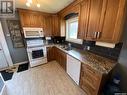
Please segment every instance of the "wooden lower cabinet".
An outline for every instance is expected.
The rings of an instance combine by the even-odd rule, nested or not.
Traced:
[[[81,67],[80,80],[80,86],[87,94],[88,95],[99,95],[100,94],[100,90],[102,89],[100,89],[103,85],[104,84],[103,79],[103,74],[100,73],[95,70],[89,66],[85,64],[82,63]]]
[[[47,56],[48,62],[55,60],[54,53],[54,47],[47,47]]]
[[[56,58],[55,56],[57,62],[61,65],[62,68],[66,71],[67,56],[66,53],[65,53],[61,50],[57,48],[55,50],[55,54]]]

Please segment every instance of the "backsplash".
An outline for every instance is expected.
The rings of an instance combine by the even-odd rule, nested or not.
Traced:
[[[65,37],[53,37],[52,40],[52,42],[56,44],[57,43],[62,44],[66,44],[71,43],[72,47],[74,47],[80,49],[85,50],[86,46],[90,46],[90,50],[89,51],[96,54],[110,59],[115,60],[117,61],[122,47],[123,43],[120,43],[116,44],[115,48],[110,48],[98,46],[96,46],[94,41],[85,41],[84,39],[83,44],[78,44],[66,41],[65,42]]]
[[[56,44],[65,44],[65,37],[61,37],[57,36],[56,37],[52,37],[52,42]]]
[[[117,44],[116,44],[115,48],[110,48],[98,46],[94,45],[96,46],[91,46],[90,48],[90,52],[97,54],[101,56],[103,56],[117,61],[119,57],[121,49],[123,44],[121,43]]]
[[[116,44],[115,48],[110,48],[98,46],[96,46],[94,41],[86,41],[84,40],[82,45],[73,43],[70,43],[73,45],[71,46],[79,49],[85,50],[86,46],[90,46],[90,50],[89,51],[95,54],[105,57],[110,59],[115,60],[117,61],[119,57],[120,53],[123,43],[120,43]]]

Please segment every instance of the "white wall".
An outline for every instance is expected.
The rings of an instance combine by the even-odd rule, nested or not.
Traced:
[[[9,66],[13,66],[13,63],[11,58],[10,53],[8,49],[8,48],[4,35],[1,23],[1,20],[0,22],[0,38],[1,44],[3,48],[5,56],[7,60]]]

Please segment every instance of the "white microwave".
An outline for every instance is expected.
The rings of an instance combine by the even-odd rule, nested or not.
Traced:
[[[36,28],[24,27],[23,30],[25,39],[26,38],[37,38],[44,37],[43,28]]]

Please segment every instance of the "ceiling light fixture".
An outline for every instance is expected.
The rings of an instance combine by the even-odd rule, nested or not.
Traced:
[[[39,5],[38,0],[36,0],[37,4],[37,7],[40,8],[40,3]]]
[[[32,0],[27,0],[28,3],[32,4]]]
[[[30,3],[26,2],[26,6],[29,7],[30,7]]]
[[[37,7],[40,8],[40,4],[37,4]]]
[[[26,6],[29,7],[30,7],[33,2],[32,0],[26,0]],[[36,5],[39,9],[40,7],[40,3],[39,5],[38,0],[36,0]]]

